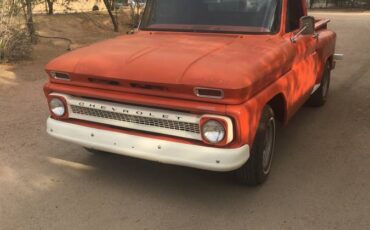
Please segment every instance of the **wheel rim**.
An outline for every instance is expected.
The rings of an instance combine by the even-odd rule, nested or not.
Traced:
[[[268,174],[271,168],[272,160],[274,151],[275,143],[275,137],[276,133],[275,123],[275,119],[271,117],[267,124],[265,135],[265,142],[263,152],[263,157],[262,161],[263,171],[265,174]]]

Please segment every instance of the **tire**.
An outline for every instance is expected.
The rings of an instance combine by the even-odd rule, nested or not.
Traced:
[[[254,142],[250,152],[250,157],[248,161],[239,169],[235,172],[236,176],[238,182],[244,185],[255,186],[259,185],[265,182],[269,175],[271,170],[271,166],[275,148],[276,134],[276,121],[273,110],[270,106],[266,106],[263,110],[258,128]]]
[[[331,77],[331,68],[329,64],[326,64],[324,72],[322,78],[320,86],[311,96],[308,100],[306,104],[309,106],[315,107],[319,107],[325,105],[326,102],[328,97],[330,85]]]
[[[84,147],[84,149],[90,153],[98,155],[101,155],[110,154],[110,153],[98,150],[97,150],[90,148]]]

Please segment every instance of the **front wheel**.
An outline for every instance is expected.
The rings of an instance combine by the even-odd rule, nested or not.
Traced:
[[[266,106],[263,110],[260,122],[257,131],[256,135],[255,140],[251,149],[250,158],[241,168],[236,171],[236,177],[239,182],[246,185],[255,186],[261,184],[265,182],[271,170],[271,166],[274,153],[276,136],[276,122],[273,110],[270,106]]]

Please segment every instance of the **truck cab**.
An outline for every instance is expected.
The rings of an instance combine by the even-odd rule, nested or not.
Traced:
[[[331,71],[335,66],[334,58],[336,33],[327,29],[328,20],[307,16],[306,0],[148,0],[137,32],[131,35],[120,36],[69,52],[51,61],[45,68],[50,78],[43,88],[51,111],[47,123],[47,132],[53,137],[80,145],[92,151],[104,151],[163,163],[221,172],[234,172],[238,182],[249,185],[263,184],[270,173],[275,147],[277,121],[285,125],[302,105],[322,106],[327,101]]]

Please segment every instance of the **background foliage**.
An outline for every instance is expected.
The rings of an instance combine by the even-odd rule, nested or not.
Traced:
[[[370,9],[370,0],[307,0],[308,4],[309,4],[310,8],[357,8]]]
[[[33,30],[33,25],[28,24],[27,10],[27,6],[26,1],[20,0],[0,0],[0,61],[15,60],[22,59],[28,57],[32,51],[32,47],[31,43],[33,39],[33,31],[29,30],[30,28]]]

